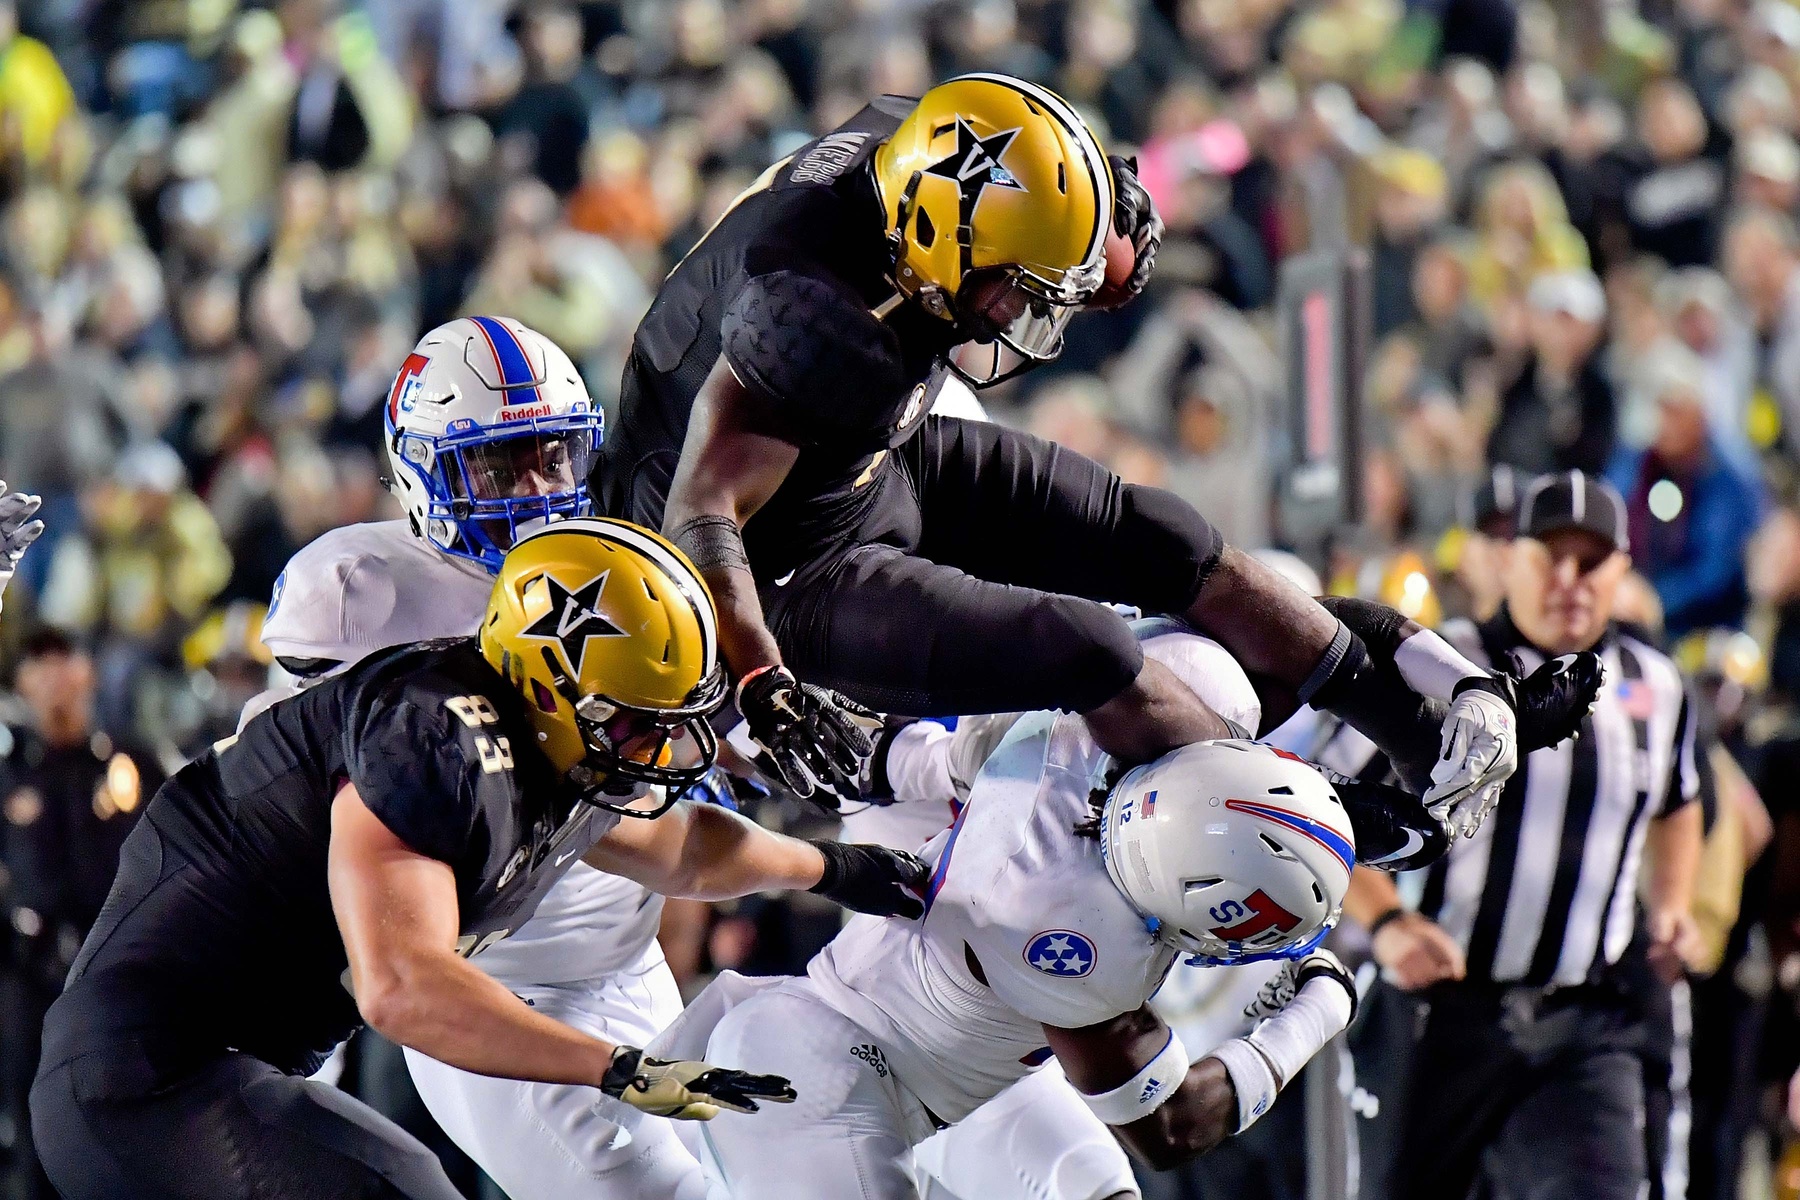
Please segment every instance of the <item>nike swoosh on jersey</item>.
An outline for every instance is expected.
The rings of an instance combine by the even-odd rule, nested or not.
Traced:
[[[778,587],[786,586],[793,578],[797,571],[797,567],[796,570],[790,572],[785,575],[774,580],[774,585]]]

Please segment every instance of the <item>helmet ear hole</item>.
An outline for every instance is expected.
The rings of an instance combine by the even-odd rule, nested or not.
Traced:
[[[928,214],[924,209],[920,207],[917,211],[915,223],[916,238],[920,246],[925,249],[930,249],[935,241],[935,227]]]

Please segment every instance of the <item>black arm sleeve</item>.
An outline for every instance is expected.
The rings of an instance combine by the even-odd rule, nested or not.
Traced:
[[[1335,673],[1312,695],[1311,704],[1337,715],[1372,741],[1385,753],[1407,789],[1421,796],[1431,788],[1430,772],[1439,755],[1446,705],[1416,693],[1406,684],[1394,662],[1395,650],[1419,627],[1392,608],[1365,600],[1331,597],[1320,601],[1350,632],[1354,646]]]

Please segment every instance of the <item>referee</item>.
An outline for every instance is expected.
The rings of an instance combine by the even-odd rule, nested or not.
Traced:
[[[1500,665],[1510,653],[1532,668],[1548,657],[1595,648],[1605,661],[1609,680],[1576,740],[1533,752],[1521,763],[1492,819],[1425,872],[1422,898],[1409,910],[1390,876],[1359,870],[1344,907],[1367,930],[1384,974],[1358,1045],[1358,1081],[1381,1101],[1365,1140],[1365,1193],[1405,1200],[1462,1200],[1479,1179],[1495,1200],[1637,1200],[1647,1180],[1641,1047],[1645,1028],[1645,961],[1675,973],[1697,938],[1688,903],[1702,839],[1693,727],[1682,679],[1669,658],[1611,623],[1614,594],[1628,567],[1625,505],[1608,485],[1573,471],[1539,478],[1524,491],[1515,539],[1504,556],[1505,602],[1481,625],[1452,621],[1444,635],[1479,663]],[[1328,748],[1338,767],[1372,767],[1369,747],[1352,764],[1342,744]],[[1639,868],[1647,869],[1646,912],[1639,908]]]

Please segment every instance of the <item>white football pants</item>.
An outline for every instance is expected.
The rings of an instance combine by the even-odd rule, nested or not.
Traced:
[[[711,1032],[706,1060],[748,1071],[782,1074],[792,1080],[799,1098],[791,1105],[766,1105],[756,1114],[723,1113],[701,1128],[709,1149],[708,1170],[734,1200],[834,1200],[852,1196],[875,1200],[908,1200],[949,1194],[964,1200],[1102,1200],[1121,1192],[1137,1195],[1129,1165],[1109,1131],[1081,1102],[1059,1070],[1046,1068],[1023,1080],[953,1128],[938,1135],[928,1110],[893,1075],[884,1050],[872,1034],[824,1003],[804,977],[770,987],[730,1009]],[[934,1177],[920,1184],[920,1165]],[[915,1161],[914,1147],[921,1147],[923,1163]]]
[[[481,1076],[451,1068],[408,1049],[406,1056],[413,1080],[432,1115],[446,1132],[513,1200],[706,1200],[710,1193],[700,1164],[677,1138],[674,1122],[645,1114],[590,1087],[532,1083]],[[681,996],[655,940],[631,967],[607,978],[562,985],[512,988],[542,1013],[607,1041],[642,1046],[681,1012]]]

